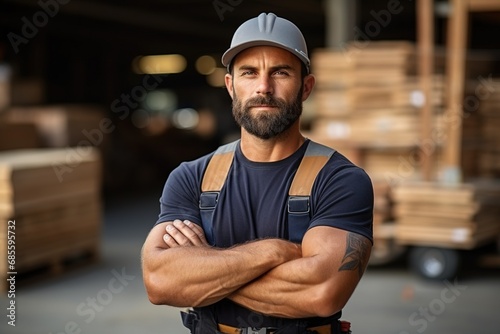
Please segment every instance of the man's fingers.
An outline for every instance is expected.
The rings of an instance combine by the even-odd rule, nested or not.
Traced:
[[[186,246],[203,246],[208,244],[205,238],[202,228],[195,224],[187,220],[183,221],[179,220],[176,220],[166,226],[166,233],[163,238],[165,242],[169,247]]]
[[[203,244],[208,245],[208,243],[205,237],[204,231],[203,230],[200,226],[196,224],[191,222],[192,221],[185,220],[184,223],[187,226],[194,232],[199,239],[199,241]]]
[[[177,220],[174,221],[174,225],[189,241],[191,245],[202,246],[206,244],[206,241],[204,237],[203,232],[201,228],[195,224],[187,220],[183,221]]]
[[[168,224],[166,227],[166,233],[163,238],[166,243],[169,247],[174,247],[186,245],[189,241],[187,237],[183,235],[183,233],[176,228],[175,223],[173,224]]]
[[[163,235],[163,240],[168,247],[166,248],[171,248],[177,246],[178,246],[177,242],[167,233]]]

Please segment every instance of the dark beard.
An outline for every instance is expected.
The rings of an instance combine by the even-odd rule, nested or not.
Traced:
[[[302,94],[303,90],[302,85],[294,101],[288,104],[285,100],[268,95],[264,96],[259,96],[248,99],[244,106],[235,93],[232,104],[233,110],[233,115],[238,125],[245,129],[249,133],[261,139],[268,139],[273,138],[281,134],[291,127],[299,118],[302,113]],[[266,105],[276,107],[279,110],[267,113],[260,113],[256,116],[251,116],[250,107],[257,105]]]

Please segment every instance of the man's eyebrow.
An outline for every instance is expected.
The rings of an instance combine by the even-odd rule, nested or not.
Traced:
[[[242,65],[240,66],[239,66],[237,70],[239,71],[246,70],[256,70],[257,68],[257,67],[249,65]]]
[[[284,70],[289,70],[294,71],[295,69],[291,66],[287,64],[278,64],[280,65],[271,66],[271,71]],[[255,70],[259,69],[255,66],[249,65],[242,65],[237,68],[238,71],[247,70]]]
[[[280,65],[273,66],[270,68],[274,71],[279,70],[289,70],[293,71],[294,69],[293,67],[287,64],[284,64]]]

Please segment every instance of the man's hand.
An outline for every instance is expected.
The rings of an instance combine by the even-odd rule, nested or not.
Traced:
[[[190,221],[186,220],[183,221],[179,220],[175,220],[172,222],[167,224],[165,230],[165,234],[163,235],[163,239],[165,243],[169,248],[191,246],[208,246],[208,242],[206,240],[203,229],[198,225]]]

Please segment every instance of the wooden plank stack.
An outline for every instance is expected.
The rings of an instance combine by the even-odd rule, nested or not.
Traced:
[[[496,241],[500,236],[500,183],[491,181],[479,183],[466,183],[453,187],[441,185],[434,183],[409,183],[401,184],[393,189],[393,196],[395,203],[394,211],[397,221],[395,232],[395,237],[399,244],[430,246],[439,246],[447,248],[466,249],[471,249],[488,242]]]
[[[374,220],[374,233],[377,240],[382,223],[393,221],[391,193],[391,187],[398,182],[420,179],[419,147],[420,139],[420,113],[423,97],[416,74],[416,48],[413,43],[406,41],[371,41],[361,48],[354,43],[349,45],[342,51],[324,49],[316,50],[312,57],[312,71],[317,80],[313,98],[315,117],[308,136],[312,139],[335,148],[353,162],[365,169],[373,181],[375,197]],[[432,100],[434,111],[433,126],[439,130],[443,101],[443,76],[435,76]],[[438,140],[432,143],[434,152],[438,152],[442,142]],[[437,175],[438,163],[434,164],[434,171]],[[388,236],[381,236],[385,241]]]
[[[469,80],[467,83],[464,101],[464,113],[462,119],[463,126],[462,131],[462,157],[461,161],[462,173],[465,179],[483,178],[494,179],[500,179],[500,79],[481,75],[474,80]]]
[[[317,79],[316,91],[313,97],[315,105],[315,119],[311,125],[310,138],[337,148],[342,154],[347,147],[347,158],[355,157],[375,181],[387,181],[386,174],[398,174],[402,160],[414,156],[414,151],[420,142],[420,108],[423,98],[415,72],[415,63],[416,51],[413,43],[405,41],[372,41],[361,49],[354,44],[350,45],[343,51],[321,49],[314,52],[312,61],[314,74]],[[443,102],[443,76],[435,76],[432,100],[434,108],[434,117],[433,126],[438,130],[442,125],[440,118]],[[418,179],[420,175],[418,163],[411,175],[405,175],[405,179]],[[433,143],[435,150],[439,150],[441,143],[438,137]],[[354,148],[360,152],[353,152]]]
[[[365,169],[372,179],[375,193],[374,223],[375,255],[371,263],[383,263],[401,253],[405,245],[426,245],[469,249],[497,238],[500,233],[500,187],[495,185],[473,184],[463,184],[454,188],[448,188],[432,184],[422,184],[421,154],[431,154],[431,179],[438,180],[442,164],[442,149],[446,144],[445,127],[453,126],[450,121],[443,118],[445,91],[443,75],[445,63],[443,54],[436,54],[436,66],[431,99],[432,111],[432,142],[422,142],[421,113],[423,98],[416,72],[416,46],[407,41],[383,42],[371,41],[361,47],[352,44],[342,51],[326,50],[316,50],[312,55],[313,73],[317,79],[316,91],[312,96],[315,112],[308,136],[312,139],[335,148],[356,164]],[[499,112],[490,112],[500,106],[500,98],[492,92],[487,98],[481,100],[480,118],[472,114],[463,117],[465,140],[463,144],[463,165],[466,177],[500,176],[500,133]],[[470,71],[481,70],[472,63]],[[474,161],[480,161],[481,167],[473,167]],[[500,85],[498,90],[488,86],[489,91],[500,92]]]
[[[97,149],[91,147],[79,148],[19,150],[0,152],[0,273],[5,276],[8,270],[6,260],[7,225],[9,220],[15,221],[15,233],[16,247],[15,270],[19,275],[40,268],[45,268],[50,272],[59,272],[63,270],[66,262],[77,257],[85,256],[92,259],[97,259],[99,251],[101,220],[101,161]]]

